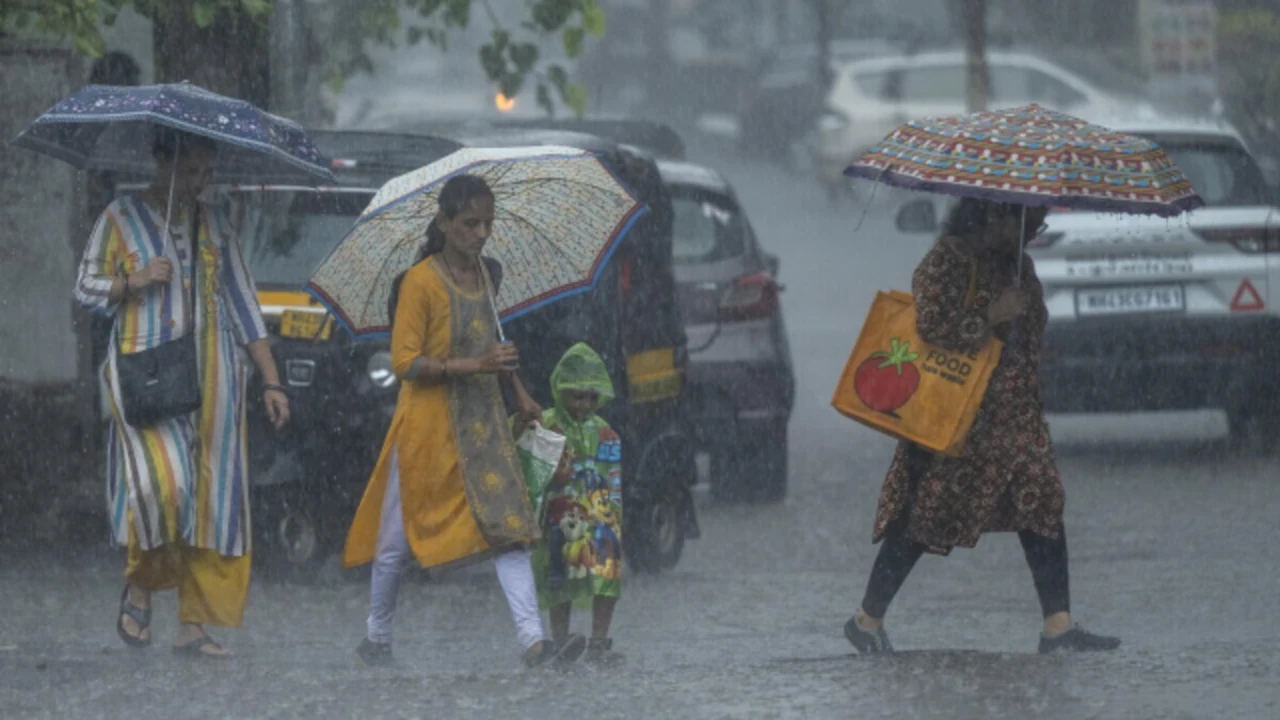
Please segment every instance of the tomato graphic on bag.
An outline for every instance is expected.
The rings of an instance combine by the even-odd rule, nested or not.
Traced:
[[[919,354],[910,351],[910,345],[897,338],[890,338],[890,352],[877,352],[872,354],[857,369],[854,380],[854,389],[860,400],[870,409],[889,414],[906,404],[919,388],[921,374],[911,362],[919,358]]]

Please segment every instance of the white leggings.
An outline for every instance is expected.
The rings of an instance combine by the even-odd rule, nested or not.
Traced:
[[[371,590],[371,609],[367,624],[368,639],[373,642],[390,643],[397,595],[404,569],[413,556],[405,534],[400,495],[398,453],[393,447],[389,460],[390,465],[381,516],[376,555],[373,564]],[[516,627],[518,642],[526,650],[546,638],[538,606],[535,583],[529,550],[507,552],[495,558],[494,563]]]

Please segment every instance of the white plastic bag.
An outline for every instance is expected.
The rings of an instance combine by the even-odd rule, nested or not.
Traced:
[[[547,429],[536,423],[533,428],[526,430],[516,442],[517,452],[535,515],[541,525],[544,518],[546,490],[560,462],[566,442],[566,437]]]

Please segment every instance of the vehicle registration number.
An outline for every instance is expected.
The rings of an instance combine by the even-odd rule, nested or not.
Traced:
[[[280,333],[281,337],[311,340],[327,341],[332,333],[332,321],[328,314],[321,312],[309,312],[294,310],[285,310],[281,316]]]
[[[1076,300],[1077,312],[1078,316],[1092,316],[1137,313],[1156,313],[1181,311],[1185,308],[1184,289],[1182,285],[1152,285],[1136,287],[1095,289],[1085,289],[1077,291]]]

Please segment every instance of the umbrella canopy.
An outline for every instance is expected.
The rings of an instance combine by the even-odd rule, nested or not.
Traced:
[[[185,82],[176,84],[141,86],[87,85],[61,101],[34,121],[14,140],[12,144],[46,154],[81,168],[132,173],[149,173],[154,170],[152,126],[162,126],[213,139],[221,144],[213,173],[220,182],[271,174],[278,179],[283,171],[301,179],[335,180],[327,162],[299,124],[264,111],[247,102],[229,98]]]
[[[350,232],[316,271],[306,289],[328,307],[355,337],[389,332],[387,302],[394,279],[413,264],[424,241],[426,228],[438,211],[438,192],[449,178],[466,172],[485,178],[495,195],[495,222],[483,254],[503,264],[503,281],[494,306],[504,322],[571,294],[589,290],[598,280],[607,260],[631,225],[647,210],[594,154],[568,147],[541,146],[505,148],[464,148],[422,168],[395,178],[382,187]]]
[[[1204,205],[1182,172],[1156,143],[1140,137],[1117,132],[1033,104],[1025,107],[911,121],[892,132],[845,170],[847,176],[877,180],[901,188],[1030,205],[1048,205],[1082,210],[1174,216]]]

